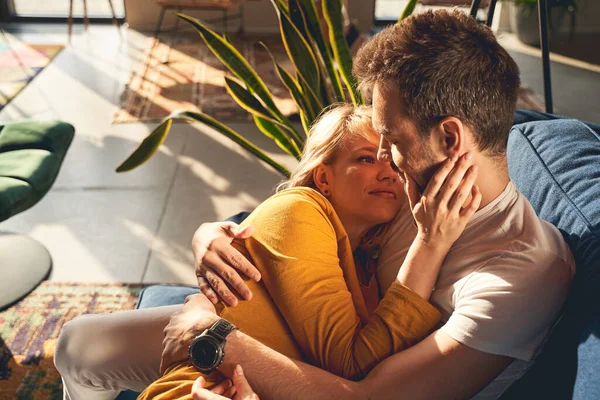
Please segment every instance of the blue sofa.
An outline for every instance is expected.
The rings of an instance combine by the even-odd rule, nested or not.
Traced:
[[[570,295],[561,317],[548,336],[544,349],[538,357],[538,362],[503,395],[502,399],[600,399],[600,239],[599,235],[600,217],[600,125],[548,114],[520,110],[515,113],[514,125],[511,131],[508,144],[509,173],[520,191],[528,198],[540,217],[558,227],[575,255],[577,271]],[[154,286],[146,289],[140,296],[139,307],[143,308],[171,304],[182,303],[187,295],[198,292],[197,288],[166,286]],[[231,218],[239,222],[246,216],[243,212]]]

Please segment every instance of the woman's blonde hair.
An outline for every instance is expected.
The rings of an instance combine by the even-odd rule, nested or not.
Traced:
[[[294,187],[303,186],[318,190],[313,178],[313,171],[321,164],[331,164],[349,141],[357,136],[369,139],[373,138],[374,131],[372,126],[371,113],[371,108],[367,106],[355,106],[348,104],[336,104],[325,110],[311,127],[300,161],[289,179],[278,185],[277,191]]]

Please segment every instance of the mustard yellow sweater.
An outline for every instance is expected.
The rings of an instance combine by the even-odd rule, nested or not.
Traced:
[[[345,378],[358,379],[365,376],[374,366],[387,357],[411,346],[429,334],[440,321],[441,315],[432,305],[399,283],[394,283],[374,310],[369,310],[365,301],[364,290],[377,291],[376,285],[363,286],[358,279],[352,249],[345,230],[330,203],[319,192],[304,187],[285,190],[267,199],[243,223],[257,227],[251,239],[233,243],[262,273],[262,282],[247,281],[254,295],[251,301],[242,301],[234,308],[223,307],[219,314],[239,327],[241,331],[288,357],[305,361]],[[163,376],[144,391],[138,399],[191,399],[192,384],[200,374],[188,361],[168,368]],[[210,386],[221,381],[224,377],[217,372],[205,377]]]

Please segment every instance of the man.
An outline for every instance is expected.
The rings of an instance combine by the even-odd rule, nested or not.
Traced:
[[[365,92],[372,93],[374,126],[382,135],[378,156],[382,160],[393,160],[401,172],[424,188],[443,160],[469,153],[479,169],[477,181],[482,197],[481,206],[447,256],[429,301],[444,315],[444,325],[420,343],[383,361],[361,382],[351,382],[304,363],[286,358],[235,329],[227,335],[223,348],[225,355],[218,371],[234,378],[239,398],[252,398],[251,390],[239,373],[232,374],[237,364],[243,366],[243,375],[260,398],[290,399],[339,398],[496,398],[528,369],[565,300],[574,266],[572,257],[558,230],[540,219],[507,176],[506,144],[513,117],[519,81],[517,66],[487,28],[456,10],[419,13],[379,33],[358,52],[354,70]],[[55,363],[64,380],[66,399],[113,399],[122,387],[141,390],[158,376],[168,366],[187,357],[187,349],[196,334],[221,320],[214,314],[214,305],[203,295],[190,296],[185,305],[118,313],[112,317],[85,316],[65,325],[56,350]],[[247,299],[250,295],[230,264],[257,280],[260,275],[227,245],[234,237],[243,238],[251,234],[249,227],[234,234],[220,234],[228,225],[204,225],[195,237],[195,258],[205,265],[199,267],[201,289],[210,296],[204,277],[223,295],[225,286],[217,275],[221,274]],[[393,282],[416,232],[410,212],[400,212],[382,246],[377,273],[383,291]],[[203,392],[200,381],[193,387],[196,398],[210,398],[219,394]],[[233,389],[221,386],[217,390],[230,396]],[[163,340],[162,358],[156,344]],[[230,294],[225,296],[227,303],[235,303]]]
[[[287,359],[237,331],[227,337],[225,362],[219,369],[226,373],[236,364],[242,364],[250,383],[259,395],[270,398],[469,398],[497,398],[516,380],[526,372],[565,299],[574,268],[572,256],[557,229],[539,219],[508,177],[506,146],[519,84],[518,69],[511,57],[498,45],[491,31],[460,12],[437,11],[416,15],[378,34],[358,52],[354,70],[364,90],[372,94],[374,126],[382,135],[378,157],[383,160],[392,159],[401,171],[413,178],[423,189],[443,159],[471,152],[480,172],[477,181],[483,195],[481,206],[444,262],[430,301],[445,315],[445,324],[417,345],[384,361],[362,382],[349,382],[302,363]],[[226,275],[228,282],[246,298],[251,295],[230,264],[252,277],[259,274],[225,244],[237,235],[217,234],[236,228],[223,224],[201,226],[195,238],[195,254],[202,264],[198,269],[199,283],[204,293],[214,301],[215,295],[206,280],[231,304],[237,302],[218,275]],[[378,277],[382,288],[387,288],[395,277],[415,232],[408,212],[397,217],[381,253]],[[194,328],[206,328],[219,319],[210,312],[210,305],[205,302]],[[164,363],[168,363],[179,339],[167,339]]]

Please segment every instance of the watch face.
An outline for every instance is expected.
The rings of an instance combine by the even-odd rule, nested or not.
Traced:
[[[204,367],[210,367],[215,364],[217,360],[218,352],[218,347],[213,341],[209,340],[197,340],[193,345],[190,350],[190,354],[192,359],[196,365]]]

